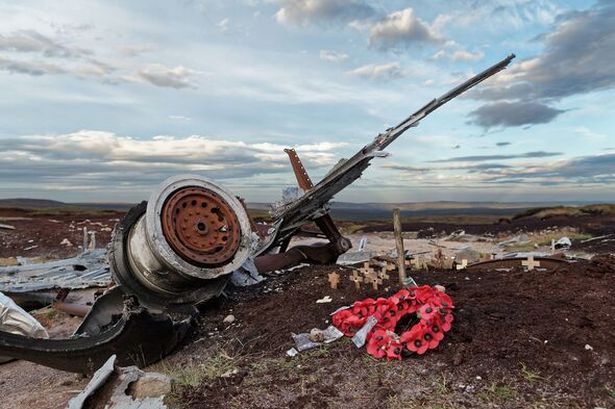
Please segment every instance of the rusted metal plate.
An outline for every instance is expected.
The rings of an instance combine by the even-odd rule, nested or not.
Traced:
[[[175,252],[185,260],[199,265],[210,266],[222,265],[230,261],[239,249],[241,238],[240,224],[236,214],[228,203],[219,195],[212,191],[199,187],[189,187],[178,190],[169,197],[163,206],[161,215],[163,234]]]

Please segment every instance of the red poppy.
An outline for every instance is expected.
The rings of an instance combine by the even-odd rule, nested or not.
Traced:
[[[441,315],[437,321],[444,332],[448,332],[451,329],[453,320],[454,320],[452,313],[446,313],[448,314]]]
[[[403,348],[402,344],[398,341],[392,341],[386,350],[386,355],[388,360],[396,359],[400,360],[402,359],[401,354]]]
[[[414,352],[420,355],[424,354],[427,350],[429,346],[429,342],[425,342],[424,337],[425,327],[421,324],[416,324],[408,333],[407,337],[402,336],[399,341],[405,342],[406,347],[409,351]]]
[[[438,342],[442,340],[444,337],[444,332],[442,328],[441,327],[439,322],[434,322],[429,328],[429,330],[433,337],[438,340]]]
[[[440,333],[438,337],[432,330],[432,326],[427,326],[423,334],[423,341],[427,343],[429,349],[433,349],[437,347],[443,337],[444,336]]]
[[[439,314],[439,310],[435,307],[430,304],[423,304],[419,309],[418,314],[420,319],[425,322],[429,322],[433,320],[435,316]]]
[[[436,296],[438,303],[441,307],[448,308],[453,308],[453,302],[449,295],[443,292],[439,291],[437,291]]]
[[[367,343],[367,352],[376,358],[383,358],[387,353],[387,348],[390,342],[390,338],[386,330],[382,329],[377,329],[371,332],[372,336],[371,336]]]

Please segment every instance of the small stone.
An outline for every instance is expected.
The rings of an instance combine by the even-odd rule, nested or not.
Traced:
[[[476,376],[476,380],[482,380],[482,377],[480,376]]]
[[[228,324],[229,324],[233,323],[236,319],[234,315],[230,314],[224,318],[223,323]]]
[[[446,288],[444,286],[440,285],[435,285],[434,288],[441,292],[446,293]]]
[[[150,397],[157,397],[167,395],[171,390],[171,379],[165,375],[157,373],[147,373],[130,385],[130,395],[136,399],[142,399]]]
[[[589,351],[593,351],[594,348],[590,345],[588,344],[587,343],[584,347],[585,350]]]
[[[235,375],[239,372],[239,370],[235,368],[236,369],[230,370],[221,375],[222,378],[229,378]]]

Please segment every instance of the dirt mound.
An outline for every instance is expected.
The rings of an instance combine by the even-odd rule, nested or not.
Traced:
[[[529,403],[547,397],[552,402],[575,402],[566,407],[607,406],[614,403],[615,306],[612,302],[615,291],[615,256],[597,256],[591,261],[574,263],[552,271],[535,272],[511,271],[472,272],[466,271],[418,272],[412,274],[420,284],[443,284],[456,303],[454,327],[438,348],[422,357],[414,357],[402,362],[377,362],[345,341],[339,341],[317,354],[301,354],[299,369],[283,353],[293,345],[289,333],[308,331],[313,327],[326,328],[330,313],[339,307],[369,296],[387,295],[395,290],[393,280],[389,291],[375,291],[364,286],[359,292],[346,277],[351,271],[337,266],[300,269],[269,280],[258,287],[232,291],[227,300],[208,307],[201,329],[202,342],[189,348],[186,353],[197,355],[215,345],[223,345],[229,353],[250,358],[238,361],[241,371],[226,378],[202,382],[199,386],[183,389],[183,399],[192,407],[219,407],[230,400],[245,407],[345,407],[359,405],[366,407],[382,407],[394,400],[410,396],[414,400],[426,399],[421,389],[433,388],[434,376],[449,379],[448,383],[461,383],[466,389],[459,391],[451,389],[452,407],[473,407],[507,401],[504,407],[529,407]],[[336,269],[343,277],[340,289],[329,289],[326,274]],[[225,329],[222,319],[231,312],[238,322]],[[430,381],[427,386],[409,374],[407,380],[401,376],[406,371]],[[330,294],[333,303],[317,304],[315,300]],[[261,360],[274,359],[275,365],[256,364],[255,357]],[[374,370],[382,385],[373,384]],[[390,385],[382,379],[392,378]],[[304,393],[297,390],[299,383]]]

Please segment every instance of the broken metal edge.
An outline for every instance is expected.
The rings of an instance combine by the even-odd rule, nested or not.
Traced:
[[[195,321],[191,318],[176,323],[166,314],[152,314],[140,307],[130,307],[126,306],[120,319],[98,335],[75,337],[64,339],[40,339],[0,332],[0,355],[9,356],[65,371],[88,374],[92,373],[103,364],[111,355],[116,354],[118,365],[135,365],[141,367],[146,366],[158,361],[171,352],[181,343],[190,332]]]

